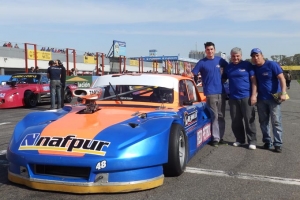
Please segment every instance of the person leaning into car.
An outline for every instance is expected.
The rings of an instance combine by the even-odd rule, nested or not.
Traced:
[[[50,80],[50,89],[51,101],[51,105],[50,109],[55,109],[55,97],[57,93],[57,109],[60,109],[61,107],[61,86],[62,88],[61,80],[62,70],[60,67],[56,66],[53,60],[49,61],[49,67],[47,70],[47,75]]]
[[[225,131],[225,110],[226,96],[224,88],[222,84],[221,75],[221,69],[226,67],[228,65],[227,61],[220,57],[215,55],[215,44],[211,42],[207,42],[204,44],[205,48],[206,57],[200,60],[193,69],[192,73],[197,76],[200,71],[202,78],[202,82],[204,94],[206,97],[206,101],[212,117],[212,146],[216,147],[220,144],[228,145],[226,144],[228,143],[224,141],[223,138]]]
[[[250,62],[242,60],[242,49],[236,47],[231,50],[231,61],[224,71],[222,75],[223,82],[225,82],[228,78],[229,82],[229,98],[230,114],[232,122],[231,127],[237,142],[233,142],[233,146],[240,146],[246,142],[245,134],[246,131],[247,140],[249,145],[248,148],[252,150],[256,149],[256,136],[255,113],[255,108],[257,92],[257,84],[253,65]]]
[[[56,66],[60,67],[61,69],[61,75],[60,80],[62,85],[61,90],[61,107],[64,107],[65,92],[66,80],[66,69],[63,65],[63,64],[60,60],[56,60],[55,62]]]

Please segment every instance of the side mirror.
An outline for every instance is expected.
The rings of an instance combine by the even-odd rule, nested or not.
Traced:
[[[183,101],[183,105],[193,105],[193,101]]]
[[[15,81],[7,81],[6,84],[11,86],[13,87],[18,83]]]

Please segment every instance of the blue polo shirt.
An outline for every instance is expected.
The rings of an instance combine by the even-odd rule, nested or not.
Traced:
[[[212,59],[204,58],[199,61],[193,69],[192,72],[195,76],[196,75],[200,72],[202,79],[203,91],[205,95],[221,94],[226,92],[225,91],[221,79],[221,66],[224,70],[228,64],[224,59],[218,56],[216,56]]]
[[[251,95],[251,82],[250,78],[251,76],[255,76],[254,68],[252,64],[250,62],[246,61],[241,61],[240,63],[236,64],[230,63],[224,71],[222,78],[224,79],[228,79],[229,81],[229,91],[230,93],[229,98],[232,99],[241,99],[252,96]]]
[[[47,71],[47,72],[49,75],[50,80],[60,80],[61,75],[62,71],[62,69],[60,67],[56,66],[50,66]]]
[[[268,100],[273,98],[272,94],[279,92],[281,92],[281,89],[280,82],[277,77],[279,74],[284,73],[282,69],[276,62],[267,60],[262,66],[258,67],[259,66],[254,66],[255,74],[257,79],[258,89],[258,99],[264,100]]]

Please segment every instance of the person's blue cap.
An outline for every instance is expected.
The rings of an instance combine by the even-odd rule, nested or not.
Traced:
[[[255,54],[253,53],[258,54],[263,52],[258,48],[253,48],[251,51],[250,56],[252,56],[252,54]]]

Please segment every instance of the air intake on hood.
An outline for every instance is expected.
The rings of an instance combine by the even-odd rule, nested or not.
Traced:
[[[129,125],[133,128],[137,127],[139,124],[135,123],[128,123],[128,125]]]

